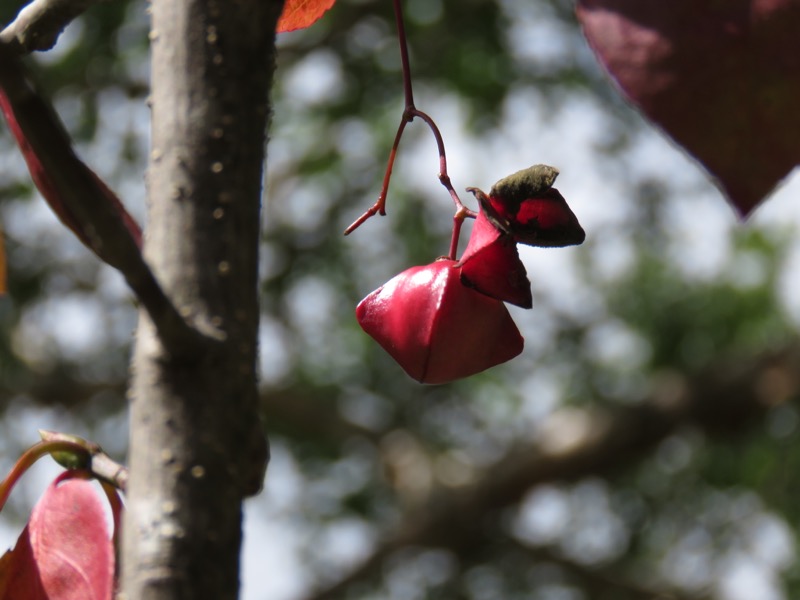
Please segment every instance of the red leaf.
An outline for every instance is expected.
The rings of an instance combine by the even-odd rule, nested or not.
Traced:
[[[452,260],[442,259],[429,265],[414,267],[403,272],[369,295],[357,306],[356,315],[361,327],[381,345],[411,377],[423,383],[438,384],[469,376],[511,359],[522,351],[524,341],[503,303],[466,287],[460,282],[460,270]]]
[[[26,526],[19,538],[13,551],[6,552],[0,565],[4,571],[5,579],[4,592],[0,599],[5,600],[50,600],[43,587],[39,572],[30,542],[29,527]]]
[[[65,472],[50,485],[34,509],[28,524],[20,536],[8,564],[5,596],[0,596],[4,600],[110,600],[113,594],[114,555],[101,499],[93,485],[87,480],[72,478],[73,472]]]
[[[279,19],[277,26],[277,32],[279,33],[291,31],[308,27],[321,18],[323,14],[333,6],[336,0],[286,0],[283,11]]]
[[[14,108],[4,91],[0,88],[0,106],[10,129],[20,148],[29,170],[32,180],[57,217],[91,250],[92,245],[77,219],[73,215],[67,206],[63,203],[60,192],[48,174],[26,138],[15,116]],[[80,162],[80,167],[87,171],[108,201],[114,208],[138,245],[141,246],[141,231],[137,223],[126,210],[120,200],[96,174],[84,164]]]
[[[742,216],[749,214],[800,161],[800,111],[796,108],[800,95],[800,53],[797,49],[797,33],[800,29],[800,4],[794,0],[580,0],[577,11],[589,43],[624,94],[679,144],[700,161]]]
[[[461,279],[462,283],[488,296],[526,308],[532,308],[532,295],[526,270],[519,257],[515,241],[511,236],[500,231],[487,218],[485,213],[482,209],[477,216],[467,248],[457,266],[461,267]]]

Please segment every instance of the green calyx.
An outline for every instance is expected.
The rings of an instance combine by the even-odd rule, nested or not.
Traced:
[[[538,164],[510,175],[496,182],[489,192],[491,197],[518,204],[527,199],[536,197],[551,188],[559,173],[557,169],[548,165]]]

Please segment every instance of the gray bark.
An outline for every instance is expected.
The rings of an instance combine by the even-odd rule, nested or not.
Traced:
[[[198,335],[195,344],[170,344],[142,310],[132,365],[131,402],[130,477],[124,535],[122,592],[130,600],[181,599],[232,599],[237,598],[242,499],[260,488],[268,452],[257,411],[256,346],[258,323],[257,268],[261,194],[269,93],[274,65],[274,28],[282,6],[282,0],[158,0],[152,4],[152,151],[148,175],[148,215],[144,254],[167,296]]]

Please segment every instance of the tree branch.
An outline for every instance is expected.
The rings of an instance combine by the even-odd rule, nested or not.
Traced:
[[[711,434],[729,434],[750,428],[772,406],[787,401],[800,392],[800,347],[791,347],[748,360],[721,363],[691,378],[675,375],[639,404],[603,411],[587,411],[589,426],[568,443],[557,435],[546,435],[540,443],[514,451],[492,467],[472,486],[456,490],[440,487],[425,506],[407,515],[393,532],[388,533],[369,558],[337,584],[308,597],[315,600],[343,597],[345,590],[353,584],[374,577],[385,560],[398,550],[407,547],[443,547],[458,553],[480,545],[486,534],[483,526],[487,514],[518,503],[531,488],[547,482],[573,480],[590,475],[606,474],[635,462],[681,426],[692,424]]]
[[[52,48],[60,35],[69,23],[93,5],[112,0],[35,0],[20,11],[15,20],[8,25],[0,34],[0,42],[8,45],[14,52],[23,53],[48,50]]]
[[[116,197],[74,152],[70,139],[54,110],[33,88],[24,66],[9,48],[0,43],[0,91],[11,127],[18,127],[18,140],[37,184],[61,219],[104,261],[119,270],[155,325],[166,348],[174,355],[182,355],[202,341],[201,335],[189,325],[166,296],[143,257],[136,237],[138,230]]]
[[[610,598],[623,597],[629,600],[710,600],[704,595],[674,590],[654,589],[607,572],[605,569],[589,567],[564,557],[549,548],[532,548],[523,544],[512,538],[506,539],[515,551],[523,553],[531,562],[544,563],[549,563],[557,566],[585,584],[585,589],[591,598]]]

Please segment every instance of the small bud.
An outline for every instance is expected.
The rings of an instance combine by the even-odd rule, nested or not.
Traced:
[[[79,447],[69,450],[51,451],[50,455],[57,463],[67,469],[87,469],[91,465],[92,453],[100,451],[99,446],[77,436],[63,433],[45,430],[39,430],[39,435],[43,442],[55,443],[58,442],[69,442],[74,444]]]

